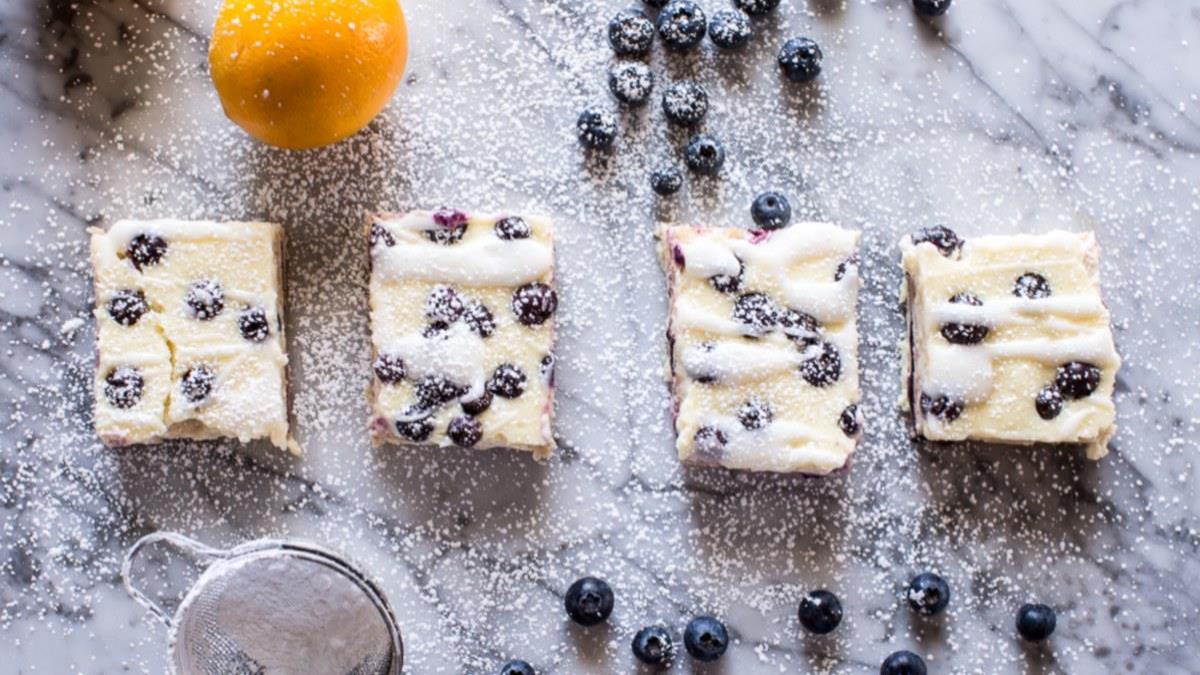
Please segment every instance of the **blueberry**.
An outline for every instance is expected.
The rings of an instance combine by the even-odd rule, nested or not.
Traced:
[[[537,675],[532,667],[527,661],[517,659],[506,662],[499,671],[499,675]]]
[[[797,344],[805,347],[820,342],[821,326],[816,318],[806,313],[786,307],[778,313],[778,324],[784,334],[792,341]]]
[[[722,49],[733,50],[739,50],[749,43],[753,33],[749,17],[742,11],[735,9],[724,9],[714,13],[708,27],[709,36],[713,43]]]
[[[200,364],[187,369],[180,382],[180,388],[186,399],[192,403],[199,403],[208,398],[212,392],[215,382],[216,375],[212,369],[206,365]]]
[[[714,136],[707,134],[700,134],[691,138],[685,147],[685,162],[690,170],[701,175],[714,175],[719,172],[725,162],[725,151],[722,144]]]
[[[661,9],[667,4],[668,0],[643,0],[643,3],[650,7],[657,9]]]
[[[663,665],[669,663],[673,655],[674,647],[673,640],[667,630],[658,626],[647,626],[637,632],[632,641],[632,651],[636,658],[641,662],[648,665]]]
[[[516,216],[510,216],[499,219],[494,225],[494,231],[497,237],[502,240],[511,240],[526,239],[532,236],[532,230],[530,226],[523,218]]]
[[[694,81],[685,80],[670,85],[664,92],[662,96],[662,109],[668,121],[675,124],[686,126],[691,126],[700,122],[706,115],[709,107],[707,94],[704,88]]]
[[[862,424],[860,420],[858,406],[855,404],[851,404],[844,409],[840,415],[838,421],[839,428],[849,437],[855,437],[861,430]]]
[[[528,326],[535,326],[543,324],[554,314],[557,308],[557,294],[549,285],[539,282],[534,282],[519,287],[514,291],[511,304],[514,315],[521,324]]]
[[[260,307],[248,307],[239,314],[238,321],[239,332],[245,340],[252,342],[263,342],[270,334],[270,327],[265,308]]]
[[[836,595],[826,590],[817,590],[807,593],[801,600],[798,611],[798,617],[801,624],[805,629],[812,633],[821,635],[828,634],[838,627],[843,617],[843,611],[839,600]]]
[[[432,289],[425,303],[424,310],[425,317],[433,323],[450,324],[462,317],[465,309],[463,300],[453,288],[443,285],[438,285]]]
[[[839,352],[835,346],[827,341],[812,344],[805,348],[799,368],[800,373],[804,380],[814,387],[825,387],[837,382],[842,372],[842,366]]]
[[[912,235],[911,240],[914,245],[928,242],[935,246],[943,256],[950,257],[963,246],[963,242],[954,231],[942,225],[937,225],[932,227],[922,229]]]
[[[493,401],[493,395],[484,387],[479,397],[469,400],[465,400],[461,402],[461,406],[464,413],[474,416],[478,416],[488,409]]]
[[[116,291],[106,304],[107,312],[114,321],[123,326],[134,326],[144,314],[150,310],[143,291],[131,289],[123,289]]]
[[[692,619],[687,626],[684,635],[684,643],[689,654],[695,659],[702,662],[712,662],[720,658],[725,652],[728,646],[728,635],[724,624],[712,617],[706,616],[701,616]]]
[[[739,270],[737,275],[716,274],[709,278],[709,281],[715,290],[722,293],[733,293],[739,291],[742,286],[745,268],[739,259]]]
[[[432,217],[437,227],[423,231],[424,235],[432,242],[444,245],[451,245],[461,240],[467,230],[467,216],[460,211],[443,207],[433,213]]]
[[[521,396],[525,391],[527,384],[527,377],[519,367],[510,363],[498,365],[487,384],[487,388],[491,393],[504,398],[512,399]]]
[[[771,406],[767,402],[760,399],[752,399],[745,402],[737,411],[737,418],[744,428],[748,430],[758,430],[763,428],[769,424],[773,419],[773,412]]]
[[[794,37],[785,42],[778,55],[778,64],[787,78],[796,83],[806,83],[814,79],[820,74],[823,55],[821,50],[817,43],[807,37]]]
[[[1096,366],[1086,362],[1073,361],[1061,365],[1056,369],[1055,384],[1056,388],[1066,397],[1073,399],[1085,398],[1095,392],[1101,382],[1101,370]]]
[[[645,54],[651,47],[655,30],[655,26],[640,9],[622,9],[610,21],[608,25],[608,35],[610,44],[616,54],[621,56]]]
[[[406,410],[402,417],[395,421],[396,430],[399,435],[413,442],[422,442],[428,439],[434,428],[429,412],[421,408]]]
[[[591,149],[602,150],[610,148],[615,140],[617,132],[617,121],[614,115],[607,111],[592,108],[584,111],[579,115],[576,126],[577,135],[581,143],[586,147]]]
[[[496,331],[496,324],[495,319],[491,311],[481,303],[473,302],[468,305],[464,314],[464,320],[470,329],[480,337],[485,338],[489,337]]]
[[[369,236],[369,246],[373,251],[381,242],[387,247],[393,247],[397,244],[394,237],[386,228],[377,223],[372,223]]]
[[[185,301],[193,317],[202,321],[210,320],[220,315],[224,308],[224,293],[219,283],[212,280],[201,280],[191,284],[186,292]]]
[[[611,587],[604,580],[593,577],[584,577],[575,581],[569,588],[564,599],[565,608],[569,617],[578,624],[585,626],[595,625],[608,619],[613,609],[614,603],[614,596]]]
[[[648,66],[639,62],[617,62],[610,67],[608,73],[608,83],[610,91],[616,99],[622,103],[632,106],[641,106],[648,100],[654,85],[654,78],[653,74]]]
[[[157,265],[164,257],[168,248],[167,242],[161,237],[156,235],[143,233],[134,236],[127,245],[125,251],[126,256],[137,270],[141,271],[144,267]]]
[[[104,394],[109,404],[115,408],[124,409],[131,408],[137,404],[142,397],[144,389],[144,380],[138,369],[127,366],[120,366],[109,371],[105,378]]]
[[[421,407],[432,408],[442,405],[459,397],[465,393],[464,388],[445,377],[430,375],[424,377],[417,382],[415,389],[415,395]]]
[[[778,192],[768,191],[758,195],[752,203],[751,214],[754,221],[759,228],[766,230],[774,230],[782,228],[789,223],[792,213],[790,204],[787,198]]]
[[[421,335],[428,339],[445,339],[449,336],[445,335],[449,329],[449,324],[441,321],[434,321],[422,329]]]
[[[834,281],[841,281],[846,275],[851,268],[857,269],[859,265],[859,257],[855,254],[839,263],[835,270]]]
[[[1024,298],[1033,299],[1040,299],[1052,296],[1052,289],[1047,279],[1042,275],[1032,272],[1026,272],[1017,278],[1014,283],[1013,291],[1013,295]]]
[[[678,51],[688,50],[699,44],[706,32],[706,16],[700,6],[690,0],[671,0],[659,13],[657,21],[658,33],[668,48]]]
[[[980,343],[986,338],[990,331],[986,325],[950,322],[940,326],[940,334],[950,343],[960,345],[971,345]],[[965,304],[973,306],[982,306],[983,302],[978,298],[968,293],[957,293],[949,299],[949,303],[960,304]]]
[[[902,650],[891,654],[881,663],[880,675],[926,675],[927,671],[923,659],[910,651]]]
[[[702,456],[712,458],[718,458],[722,455],[728,440],[727,436],[724,431],[715,427],[705,426],[699,428],[696,432],[694,438],[694,445],[696,452]]]
[[[390,385],[398,383],[404,379],[406,374],[406,369],[403,361],[400,356],[383,352],[378,355],[373,364],[373,368],[375,376],[381,383]]]
[[[925,572],[914,577],[909,584],[906,595],[909,604],[913,611],[923,615],[930,616],[938,614],[945,610],[951,599],[950,587],[944,579],[935,573]]]
[[[1064,404],[1064,398],[1061,392],[1053,385],[1049,385],[1040,390],[1035,399],[1035,407],[1038,414],[1043,420],[1051,420],[1057,417],[1062,411]]]
[[[482,427],[480,422],[472,416],[455,416],[449,423],[447,430],[447,436],[452,442],[461,447],[468,448],[474,446],[482,437]]]
[[[735,0],[735,5],[744,12],[753,16],[762,16],[772,11],[780,4],[780,0]]]
[[[1031,642],[1040,642],[1048,638],[1055,630],[1057,621],[1055,611],[1049,606],[1042,604],[1024,604],[1019,608],[1016,618],[1016,628],[1022,638]]]
[[[945,14],[948,10],[953,0],[911,0],[915,11],[922,16],[931,17],[939,16]]]
[[[757,292],[749,292],[741,295],[735,300],[732,315],[733,319],[744,326],[748,327],[753,335],[761,335],[777,325],[779,309],[775,303],[765,294]]]
[[[961,416],[965,408],[965,402],[961,399],[944,395],[931,396],[922,392],[920,399],[920,407],[923,412],[947,422],[952,422]]]
[[[651,174],[650,180],[651,186],[654,192],[661,196],[669,196],[675,194],[682,188],[683,182],[683,177],[682,173],[678,167],[672,165],[662,167]]]

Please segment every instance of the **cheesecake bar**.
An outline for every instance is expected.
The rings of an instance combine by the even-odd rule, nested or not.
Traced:
[[[1099,250],[1093,234],[1056,231],[1039,235],[982,236],[964,240],[941,225],[905,238],[900,245],[905,278],[901,294],[906,310],[907,333],[904,364],[905,404],[911,413],[914,435],[936,441],[972,440],[1019,444],[1084,444],[1090,459],[1103,457],[1116,425],[1112,393],[1120,359],[1115,349],[1108,310],[1102,300],[1098,269]]]
[[[684,463],[755,471],[790,472],[823,475],[845,467],[856,447],[862,430],[857,357],[858,232],[825,223],[802,223],[774,231],[671,225],[659,227],[659,256],[666,275],[669,295],[668,352],[677,452]]]
[[[555,447],[550,425],[553,411],[553,342],[557,296],[554,286],[554,251],[552,223],[544,218],[509,214],[468,214],[450,209],[373,215],[368,229],[371,269],[369,290],[373,377],[368,396],[371,413],[370,430],[373,442],[485,448],[504,447],[532,452],[538,458],[548,457]]]
[[[245,442],[264,437],[280,448],[295,447],[289,440],[282,286],[283,231],[279,225],[253,222],[207,222],[172,220],[122,221],[106,230],[91,228],[91,252],[95,285],[98,358],[95,376],[95,427],[102,441],[110,446],[151,443],[170,438],[203,439],[229,437]]]

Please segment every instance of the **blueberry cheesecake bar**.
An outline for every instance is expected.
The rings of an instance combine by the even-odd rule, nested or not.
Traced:
[[[98,357],[95,378],[95,427],[102,441],[110,446],[151,443],[170,438],[204,439],[226,437],[245,442],[265,437],[278,447],[299,450],[289,438],[282,286],[283,231],[279,225],[253,222],[143,221],[124,220],[106,230],[91,228],[91,252],[95,284]]]
[[[371,260],[370,293],[373,375],[369,393],[373,442],[485,448],[504,447],[532,452],[537,459],[550,456],[554,446],[551,428],[553,405],[553,342],[557,296],[554,286],[553,224],[544,218],[512,215],[469,215],[453,209],[373,215],[368,231]]]
[[[682,462],[746,470],[826,475],[845,466],[858,443],[863,423],[859,408],[856,309],[859,284],[857,251],[859,232],[824,223],[803,223],[772,231],[673,225],[659,228],[659,256],[666,275],[669,295],[668,353],[677,451]]]
[[[905,238],[900,245],[905,278],[901,294],[906,310],[907,335],[904,353],[905,406],[911,413],[915,436],[937,441],[973,440],[1019,444],[1084,444],[1090,459],[1103,458],[1116,424],[1112,393],[1120,359],[1115,349],[1108,311],[1102,299],[1098,270],[1099,250],[1093,234],[1056,231],[1040,235],[984,236],[963,240],[941,225]]]

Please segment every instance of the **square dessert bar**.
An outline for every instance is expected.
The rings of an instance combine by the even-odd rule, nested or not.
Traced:
[[[1056,231],[1041,235],[985,236],[962,240],[945,227],[934,227],[904,239],[901,245],[905,282],[901,293],[907,308],[907,343],[904,348],[906,396],[915,435],[937,441],[975,440],[1017,444],[1048,443],[1086,444],[1091,459],[1103,458],[1116,421],[1112,393],[1120,359],[1115,350],[1108,311],[1102,300],[1098,271],[1099,250],[1093,234]]]
[[[282,285],[283,232],[279,225],[247,222],[125,221],[106,230],[90,229],[96,301],[98,360],[95,376],[95,427],[103,442],[110,446],[158,442],[167,438],[204,439],[229,436],[244,442],[265,437],[280,448],[296,447],[289,441]]]
[[[469,215],[450,209],[374,215],[369,231],[371,261],[370,298],[374,378],[369,390],[372,441],[468,447],[507,447],[531,452],[540,459],[552,454],[553,366],[552,350],[557,296],[554,287],[553,225],[547,219],[512,215]]]
[[[859,233],[826,223],[800,223],[782,230],[766,231],[690,226],[664,226],[659,229],[659,256],[668,280],[669,306],[668,342],[677,451],[685,463],[760,471],[827,474],[845,466],[857,445],[862,426],[858,377],[856,311],[859,284],[857,256]]]

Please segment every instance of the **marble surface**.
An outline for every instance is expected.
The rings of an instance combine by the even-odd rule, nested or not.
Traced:
[[[735,643],[722,663],[704,668],[681,658],[676,672],[875,672],[886,653],[905,647],[925,656],[933,673],[1199,673],[1200,493],[1196,492],[1200,330],[1200,3],[1193,0],[959,0],[941,21],[918,21],[904,0],[786,0],[744,56],[652,57],[660,82],[691,75],[709,87],[715,107],[705,125],[726,140],[730,159],[720,179],[692,181],[676,200],[656,201],[648,188],[648,170],[675,157],[683,135],[667,129],[657,108],[621,114],[623,134],[611,156],[587,158],[572,138],[574,117],[588,103],[607,104],[605,22],[624,0],[405,0],[413,40],[407,79],[383,116],[350,141],[316,152],[288,153],[260,147],[225,120],[207,77],[205,56],[216,0],[56,0],[0,4],[0,508],[0,673],[163,673],[165,632],[121,590],[117,568],[124,549],[145,532],[173,529],[221,546],[269,535],[305,538],[347,552],[377,576],[397,608],[408,649],[406,672],[494,672],[504,658],[523,656],[544,673],[633,672],[628,642],[639,626],[662,621],[679,637],[687,616],[708,611],[727,621]],[[861,324],[867,437],[847,474],[822,480],[682,469],[672,455],[667,395],[662,381],[664,288],[652,254],[652,224],[667,218],[742,225],[754,193],[769,186],[791,194],[799,218],[835,220],[865,229]],[[537,209],[560,219],[559,455],[543,465],[515,453],[372,449],[365,438],[366,261],[357,238],[365,210],[441,205]],[[1118,381],[1119,431],[1108,459],[1089,464],[1078,449],[914,446],[899,415],[896,241],[901,232],[943,221],[965,234],[1092,228],[1104,248],[1103,278],[1125,364]],[[89,429],[92,324],[84,229],[129,215],[277,219],[289,228],[288,298],[297,436],[308,452],[302,459],[283,458],[266,447],[213,443],[107,450]],[[570,625],[560,608],[565,587],[585,572],[604,576],[618,592],[610,624],[587,630]],[[796,33],[812,36],[825,49],[825,70],[815,87],[783,84],[772,61],[779,43]],[[927,568],[946,575],[955,595],[947,616],[920,621],[899,602],[906,579]],[[799,596],[817,586],[837,591],[847,611],[844,626],[827,638],[804,637],[795,616]],[[1059,609],[1059,632],[1044,646],[1027,647],[1013,637],[1013,611],[1031,599]]]

